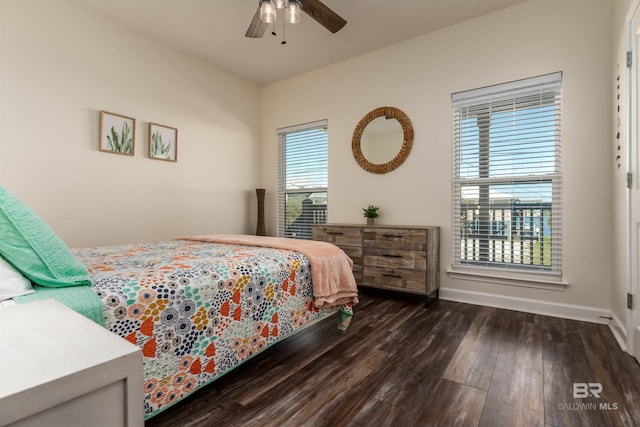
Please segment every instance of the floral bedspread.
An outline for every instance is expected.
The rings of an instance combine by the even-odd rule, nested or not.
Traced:
[[[336,311],[320,310],[314,306],[308,260],[300,253],[278,249],[177,240],[163,242],[75,249],[74,253],[88,268],[93,280],[93,287],[103,303],[106,327],[142,349],[144,368],[145,417],[148,418],[232,369],[247,359],[297,330],[308,321]],[[352,313],[350,305],[340,308],[344,329],[348,326]]]

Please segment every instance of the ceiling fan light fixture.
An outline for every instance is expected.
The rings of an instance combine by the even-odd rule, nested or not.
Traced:
[[[294,24],[300,22],[300,15],[301,5],[298,0],[289,0],[285,12],[285,20],[287,23]]]
[[[277,20],[277,14],[281,13],[278,8],[286,5],[282,11],[284,17],[282,25],[283,37],[286,23],[295,24],[301,20],[301,11],[304,7],[304,11],[306,15],[314,20],[332,33],[336,33],[346,25],[347,21],[323,3],[324,0],[258,0],[258,6],[255,10],[252,20],[245,34],[245,37],[252,38],[262,38],[270,24],[274,24]],[[270,32],[276,36],[275,28]]]
[[[274,4],[276,9],[283,9],[287,7],[289,2],[289,0],[274,0]]]
[[[260,0],[260,17],[261,21],[269,24],[276,22],[276,10],[274,4],[272,0]]]

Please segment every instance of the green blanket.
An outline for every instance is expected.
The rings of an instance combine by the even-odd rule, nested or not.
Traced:
[[[62,303],[93,321],[104,327],[105,323],[104,315],[101,301],[91,286],[77,286],[57,288],[42,287],[34,284],[33,287],[36,292],[23,296],[12,298],[17,304],[52,298]]]

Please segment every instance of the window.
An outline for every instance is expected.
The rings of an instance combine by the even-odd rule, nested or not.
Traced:
[[[327,121],[320,121],[307,124],[285,128],[278,130],[279,150],[278,236],[302,239],[311,239],[311,224],[326,224],[327,206],[328,176],[328,152]]]
[[[561,274],[561,134],[561,72],[534,78],[453,94],[453,267],[477,267],[526,272]]]

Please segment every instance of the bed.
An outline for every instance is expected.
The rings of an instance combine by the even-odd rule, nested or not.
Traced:
[[[357,290],[351,269],[351,260],[338,248],[329,244],[259,236],[196,236],[167,241],[76,249],[70,251],[57,240],[54,254],[50,245],[45,248],[33,243],[48,232],[39,221],[37,233],[26,233],[22,226],[26,217],[22,205],[18,215],[6,215],[7,197],[0,186],[0,208],[19,232],[10,231],[11,239],[24,238],[29,246],[16,257],[14,243],[9,247],[0,240],[0,254],[35,284],[28,294],[12,298],[17,304],[47,298],[55,298],[141,348],[143,357],[145,419],[152,417],[233,369],[248,359],[323,317],[337,313],[339,329],[346,330],[351,320],[353,304],[357,303]],[[22,265],[20,260],[27,258],[34,250],[40,258],[51,258],[33,272],[33,265]],[[0,231],[7,237],[8,222],[0,218]],[[41,270],[48,270],[44,280]]]

